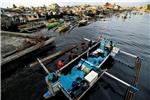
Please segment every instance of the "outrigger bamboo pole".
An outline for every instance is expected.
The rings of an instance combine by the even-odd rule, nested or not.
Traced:
[[[37,60],[43,68],[48,75],[50,72],[48,70],[41,61],[41,60],[37,58]]]
[[[96,42],[87,38],[82,38],[85,40],[91,42],[89,41]]]
[[[132,57],[137,58],[137,56],[124,51],[120,50],[120,52],[127,55]]]
[[[38,57],[37,60],[40,64],[47,74],[51,74],[50,73],[46,67],[41,61]],[[49,88],[48,86],[49,93],[50,91],[52,95],[55,96],[55,94],[52,86],[50,80],[48,83]]]
[[[111,74],[107,72],[104,72],[105,74],[112,78],[125,85],[132,88],[133,89],[137,91],[139,91],[139,89],[124,81]]]

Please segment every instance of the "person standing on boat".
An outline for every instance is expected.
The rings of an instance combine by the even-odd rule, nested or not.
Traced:
[[[64,65],[64,60],[59,60],[57,63],[57,67],[58,69],[62,68],[65,64]]]

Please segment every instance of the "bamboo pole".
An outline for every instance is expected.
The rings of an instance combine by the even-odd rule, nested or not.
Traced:
[[[107,72],[105,72],[105,74],[112,78],[125,85],[129,87],[130,87],[136,91],[139,91],[139,89],[128,83],[122,80],[111,74]]]
[[[48,70],[44,64],[43,64],[39,58],[37,58],[37,60],[41,66],[45,71],[47,74],[50,74],[49,70]],[[55,95],[51,82],[47,80],[48,82],[48,89],[53,96]]]
[[[50,73],[48,70],[41,61],[41,59],[40,61],[37,57],[37,60],[43,68],[47,74],[51,74]]]

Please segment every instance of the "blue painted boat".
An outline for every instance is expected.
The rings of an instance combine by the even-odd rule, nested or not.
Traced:
[[[107,69],[108,68],[102,69],[107,61],[109,57],[112,57],[116,55],[119,51],[119,49],[115,47],[114,46],[111,40],[107,39],[102,39],[99,41],[91,43],[93,44],[87,50],[77,57],[64,66],[60,69],[54,72],[50,73],[47,71],[46,71],[48,74],[45,78],[47,85],[48,83],[48,88],[47,92],[42,96],[46,99],[47,99],[54,96],[60,91],[62,91],[66,97],[70,100],[78,100],[82,98],[85,94],[98,80],[104,74],[129,87],[135,90],[136,91],[140,90],[139,89],[129,84],[118,78],[107,72],[106,73]],[[44,65],[41,64],[43,67],[45,69]],[[40,60],[39,63],[41,63]]]
[[[50,97],[55,95],[57,92],[61,90],[67,97],[71,99],[80,97],[85,91],[97,81],[99,74],[99,70],[101,66],[98,66],[102,63],[104,63],[103,61],[108,57],[113,47],[112,41],[107,39],[103,39],[103,40],[96,42],[94,42],[92,46],[86,51],[70,62],[62,68],[61,69],[47,75],[45,78],[48,85],[48,89],[46,93],[44,94],[44,98],[50,98]]]

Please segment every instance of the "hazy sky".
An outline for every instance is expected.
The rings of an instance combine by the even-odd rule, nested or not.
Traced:
[[[54,2],[59,4],[60,6],[69,5],[76,5],[82,3],[87,3],[94,4],[95,2],[98,3],[99,1],[99,5],[102,1],[103,3],[106,2],[113,2],[121,4],[125,3],[123,4],[129,5],[138,4],[136,5],[143,4],[145,2],[147,2],[148,4],[149,0],[6,0],[8,1],[4,0],[1,0],[0,5],[0,7],[5,7],[3,8],[8,7],[12,7],[12,4],[16,4],[18,6],[22,5],[25,6],[41,6],[45,4],[46,5],[51,4],[49,3],[54,3]]]

